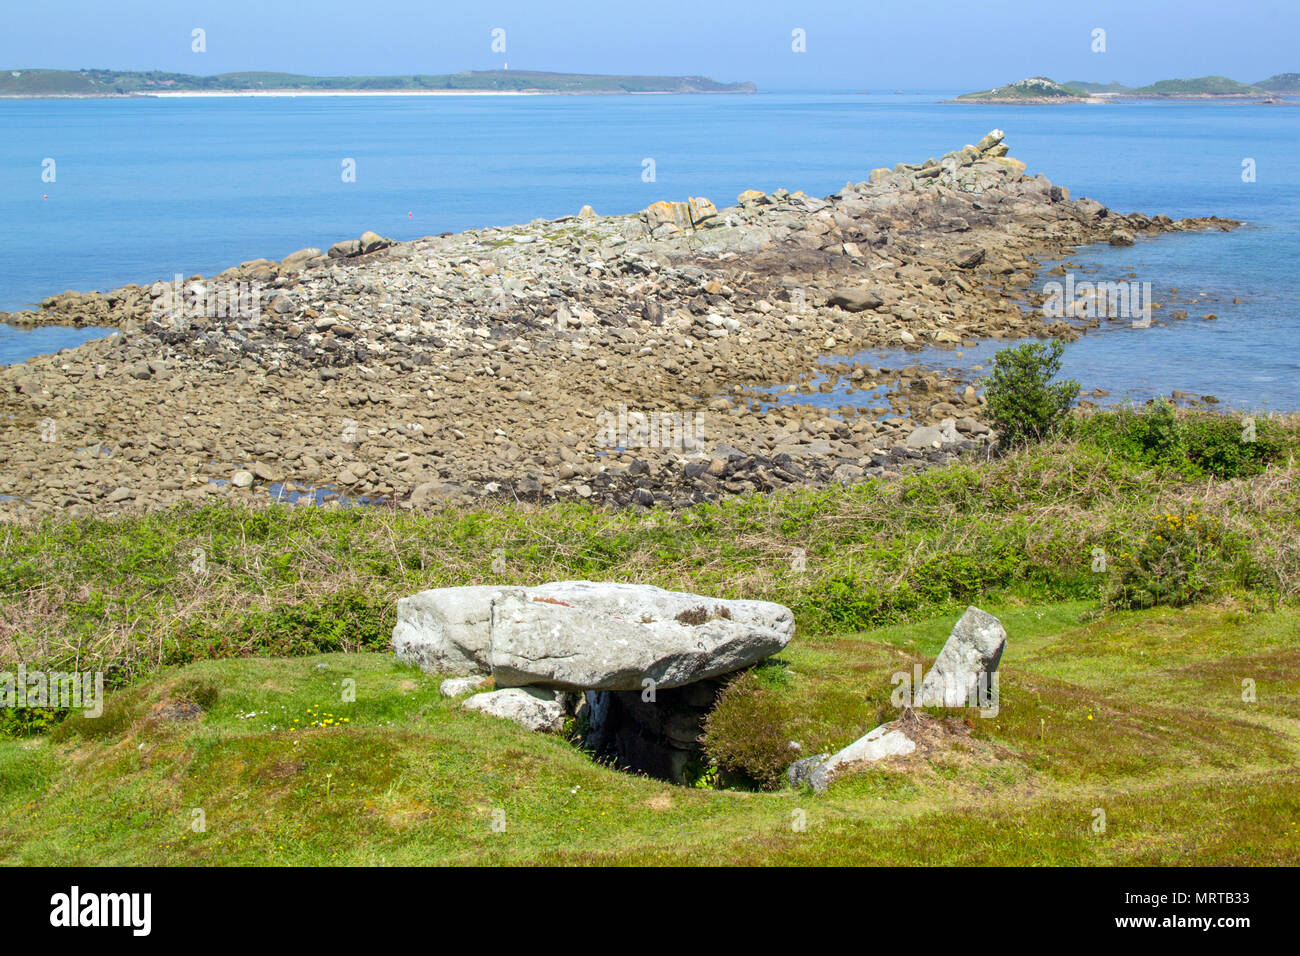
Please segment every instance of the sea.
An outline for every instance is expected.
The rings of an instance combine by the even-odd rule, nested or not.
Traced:
[[[1189,318],[1176,322],[1159,312],[1149,328],[1109,322],[1065,348],[1064,374],[1108,393],[1106,401],[1142,401],[1175,389],[1216,396],[1224,407],[1264,411],[1300,410],[1300,104],[1185,101],[1049,106],[957,105],[942,102],[960,91],[766,92],[752,95],[284,97],[0,100],[0,310],[14,312],[67,289],[91,290],[220,271],[241,262],[354,238],[367,229],[398,239],[569,215],[589,203],[601,214],[632,213],[657,200],[707,195],[721,208],[744,190],[785,188],[822,196],[866,178],[871,168],[941,156],[999,127],[1028,170],[1121,212],[1235,218],[1248,224],[1235,232],[1188,233],[1139,240],[1134,247],[1084,247],[1074,258],[1080,279],[1119,279],[1133,273]],[[0,327],[0,365],[69,347],[108,330]],[[985,343],[974,349],[864,355],[875,366],[972,367],[1007,343]],[[834,405],[845,399],[834,393],[794,397]]]

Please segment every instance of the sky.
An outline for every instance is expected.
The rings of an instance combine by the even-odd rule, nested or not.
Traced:
[[[44,0],[32,3],[7,0],[0,16],[0,68],[66,68],[154,69],[200,74],[256,69],[323,75],[442,73],[503,67],[589,73],[704,75],[723,81],[752,80],[763,90],[966,90],[987,88],[1032,75],[1139,85],[1167,78],[1221,74],[1249,83],[1282,72],[1300,72],[1300,0],[884,0],[482,0],[472,3],[420,0]],[[193,52],[192,30],[205,30],[206,52]],[[493,51],[493,30],[504,30],[505,53]],[[1104,30],[1105,52],[1093,51],[1097,29]],[[795,52],[795,30],[803,31],[805,51]]]

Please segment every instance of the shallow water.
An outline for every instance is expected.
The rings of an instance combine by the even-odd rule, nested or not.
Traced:
[[[1206,273],[1191,268],[1184,257],[1187,247],[1222,237],[1216,234],[1180,234],[1141,241],[1132,248],[1090,247],[1071,259],[1076,280],[1119,279],[1135,270],[1141,278],[1155,273],[1172,279],[1170,286],[1152,286],[1153,300],[1164,308],[1152,310],[1150,328],[1135,328],[1130,321],[1102,319],[1099,328],[1088,329],[1080,340],[1066,344],[1061,377],[1076,379],[1088,391],[1098,388],[1109,394],[1086,398],[1103,406],[1129,402],[1138,403],[1179,390],[1216,397],[1222,410],[1288,411],[1300,408],[1300,349],[1294,347],[1286,300],[1277,293],[1270,295],[1194,282]],[[964,381],[977,383],[997,351],[1039,338],[1020,339],[980,339],[973,347],[875,348],[850,357],[825,357],[827,365],[852,361],[894,371],[909,366],[957,372]],[[850,382],[842,381],[832,391],[778,396],[781,403],[802,403],[830,409],[845,405],[874,405],[889,389],[873,394],[853,390]],[[1034,287],[1041,291],[1045,282],[1061,278],[1042,275]],[[1187,312],[1185,319],[1171,319],[1170,312]],[[1162,241],[1181,248],[1157,249]]]
[[[1219,319],[1088,336],[1067,348],[1067,371],[1087,386],[1138,397],[1178,388],[1252,408],[1300,408],[1296,291],[1300,283],[1300,109],[1242,103],[1150,102],[1090,107],[951,106],[938,103],[948,92],[903,95],[773,94],[742,96],[340,98],[229,100],[13,100],[0,103],[0,217],[23,242],[0,245],[0,308],[12,311],[67,288],[90,289],[216,271],[255,257],[279,258],[303,246],[324,246],[371,229],[398,239],[574,213],[587,202],[603,213],[630,213],[658,199],[704,195],[725,206],[743,189],[799,188],[822,196],[880,166],[941,155],[998,126],[1006,131],[1013,154],[1080,196],[1089,195],[1119,210],[1248,219],[1253,227],[1232,233],[1174,235],[1089,254],[1109,277],[1134,269],[1160,293],[1170,287],[1211,293]],[[5,361],[77,343],[56,332],[48,342],[0,330]],[[41,181],[41,158],[56,159],[56,182]],[[356,159],[356,183],[342,182],[341,161]],[[1257,181],[1242,182],[1244,159],[1254,160]],[[646,158],[655,160],[656,181],[641,179]]]
[[[0,366],[21,362],[36,355],[55,353],[63,349],[76,347],[90,340],[111,334],[115,330],[110,328],[78,328],[53,326],[30,329],[20,328],[0,323]]]

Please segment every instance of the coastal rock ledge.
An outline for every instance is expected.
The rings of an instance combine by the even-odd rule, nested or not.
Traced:
[[[1044,335],[1073,339],[1121,316],[1051,317],[1041,279],[1065,274],[1081,244],[1145,242],[1163,233],[1234,227],[1232,220],[1120,214],[1025,170],[998,130],[940,157],[877,169],[823,198],[783,188],[747,189],[730,206],[682,195],[626,216],[577,215],[396,242],[370,232],[327,249],[303,248],[280,261],[252,260],[218,274],[49,297],[35,310],[0,316],[9,324],[95,326],[118,332],[0,370],[0,518],[36,522],[49,515],[105,518],[180,505],[382,505],[421,512],[497,501],[681,510],[739,495],[885,479],[986,452],[994,440],[974,371],[912,364],[911,353]],[[1194,297],[1162,301],[1169,319],[1186,318]],[[885,349],[887,366],[869,365],[863,355]]]

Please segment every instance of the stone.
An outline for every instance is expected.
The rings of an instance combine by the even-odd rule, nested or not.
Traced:
[[[831,306],[837,306],[846,311],[855,313],[878,308],[884,301],[877,295],[869,290],[844,288],[835,291],[827,298],[827,304]]]
[[[365,231],[358,241],[361,253],[366,254],[385,248],[393,243],[391,240],[386,239],[371,231]]]
[[[952,263],[961,269],[971,269],[985,261],[987,251],[980,247],[968,247],[954,251]]]
[[[413,488],[409,499],[412,507],[418,509],[425,509],[450,496],[449,492],[455,492],[454,488],[444,481],[427,481],[419,484]]]
[[[348,258],[361,254],[361,242],[355,240],[347,240],[336,243],[330,247],[327,254],[329,258]]]
[[[481,676],[473,676],[461,678],[452,678],[442,681],[439,687],[440,694],[445,697],[453,698],[462,696],[481,689],[489,683],[489,678]]]
[[[1090,198],[1084,197],[1074,202],[1074,207],[1084,219],[1099,219],[1108,215],[1109,209],[1101,203]]]
[[[289,254],[280,263],[281,272],[287,272],[299,270],[308,262],[322,255],[320,248],[305,248]]]
[[[485,674],[489,671],[488,654],[493,601],[507,593],[523,593],[524,589],[481,585],[431,589],[398,600],[397,618],[392,637],[392,644],[397,658],[428,673],[447,671]]]
[[[830,757],[814,766],[805,765],[801,772],[815,791],[822,792],[842,773],[853,766],[877,762],[890,756],[904,756],[916,750],[916,744],[904,732],[887,723],[879,726]]]
[[[698,223],[717,215],[718,209],[709,199],[702,197],[689,197],[688,202],[688,211],[692,225]]]
[[[1002,143],[1005,135],[1003,131],[995,128],[985,135],[976,145],[976,149],[985,152]]]
[[[1117,229],[1109,236],[1109,244],[1113,246],[1133,246],[1135,243],[1135,238],[1132,232],[1122,229]]]
[[[238,488],[248,488],[252,486],[255,477],[251,471],[242,469],[235,472],[231,479],[231,483]]]
[[[802,784],[807,784],[811,786],[811,773],[831,756],[828,752],[817,755],[801,758],[792,763],[787,770],[787,779],[791,786],[797,787]]]
[[[931,448],[943,443],[945,439],[944,431],[940,427],[932,426],[922,426],[913,430],[904,443],[906,448],[916,450],[922,450]]]
[[[462,707],[512,721],[530,731],[556,733],[562,729],[565,716],[564,708],[555,693],[529,687],[512,687],[474,695],[463,702]]]
[[[652,231],[665,225],[682,226],[687,225],[686,212],[683,204],[665,201],[661,201],[652,204],[645,210],[645,214],[648,226]]]
[[[990,162],[995,163],[1007,170],[1014,176],[1020,176],[1024,174],[1027,168],[1027,164],[1022,160],[1012,157],[1004,155],[994,155],[991,151],[990,156]]]
[[[919,699],[922,706],[963,707],[978,701],[980,674],[989,675],[996,671],[1006,645],[1006,632],[997,618],[971,605],[957,623],[920,688]],[[989,679],[985,676],[985,689]]]
[[[637,584],[566,581],[502,595],[492,601],[491,635],[487,655],[497,686],[535,685],[570,690],[642,690],[647,679],[664,690],[728,673],[759,662],[784,647],[794,634],[793,616],[789,608],[770,602],[720,599]]]

